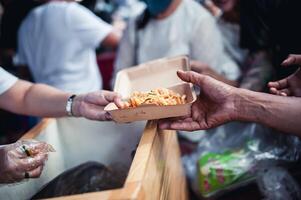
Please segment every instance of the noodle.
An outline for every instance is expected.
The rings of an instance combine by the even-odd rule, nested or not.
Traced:
[[[125,104],[125,108],[134,107],[134,108],[143,105],[147,105],[151,104],[159,106],[174,105],[185,104],[186,102],[186,95],[181,95],[168,89],[161,88],[159,89],[152,90],[148,92],[134,92],[129,99]]]

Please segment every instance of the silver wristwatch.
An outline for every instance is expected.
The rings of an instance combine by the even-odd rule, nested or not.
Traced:
[[[74,98],[77,96],[73,94],[73,95],[70,96],[67,101],[66,107],[66,111],[69,117],[70,116],[74,116],[72,110],[72,106],[74,99]]]

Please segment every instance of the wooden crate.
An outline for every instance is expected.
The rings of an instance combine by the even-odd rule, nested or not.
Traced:
[[[173,131],[166,131],[158,130],[157,127],[156,121],[149,121],[146,126],[143,132],[134,158],[132,162],[128,161],[130,166],[129,172],[127,178],[123,187],[118,189],[68,196],[56,198],[52,198],[52,200],[86,200],[107,199],[111,200],[124,199],[147,199],[152,200],[167,199],[176,200],[187,199],[186,182],[183,169],[181,164],[179,148],[176,133]],[[45,119],[33,129],[24,135],[23,139],[38,138],[45,134],[45,130],[50,128],[50,131],[55,132],[51,125],[56,123],[57,119]],[[99,126],[104,122],[85,122],[82,123],[88,123],[89,127],[94,126]],[[0,190],[0,196],[6,194],[8,198],[4,198],[8,200],[13,196],[7,195],[8,191],[4,192]],[[57,149],[57,153],[64,150],[70,154],[74,154],[68,149]],[[54,141],[42,137],[41,140],[47,141],[50,143]],[[116,125],[129,129],[131,125]],[[60,123],[57,124],[56,129],[62,130]],[[13,192],[18,192],[13,187],[10,188]],[[121,137],[129,137],[128,133]],[[123,145],[126,141],[120,141]],[[23,195],[20,191],[17,195]],[[61,171],[67,167],[63,166]],[[87,155],[82,155],[79,157],[84,157]],[[145,125],[138,124],[138,126],[143,126]],[[57,137],[47,137],[49,138],[56,138]],[[66,147],[71,146],[69,143]],[[59,133],[58,136],[64,133]],[[74,157],[69,158],[74,160]],[[57,159],[53,158],[58,163]],[[55,167],[60,168],[60,166],[56,166]],[[54,140],[59,140],[59,137],[58,138]],[[69,135],[68,137],[73,137]],[[73,163],[74,165],[78,163]]]

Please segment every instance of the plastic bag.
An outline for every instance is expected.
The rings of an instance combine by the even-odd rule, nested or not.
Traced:
[[[273,132],[269,129],[257,124],[251,123],[232,122],[217,128],[207,131],[200,140],[197,151],[190,155],[182,157],[187,176],[193,191],[203,197],[208,197],[217,196],[247,184],[256,180],[259,171],[269,166],[274,166],[280,164],[294,163],[300,159],[301,143],[298,137]]]
[[[288,172],[287,170],[281,167],[268,167],[270,168],[260,170],[258,173],[257,178],[257,183],[260,189],[260,190],[264,195],[266,197],[265,200],[297,200],[301,199],[301,194],[299,186],[297,183],[293,178]]]
[[[31,178],[35,178],[39,177],[43,170],[44,163],[45,163],[48,157],[48,153],[55,151],[53,147],[45,142],[41,142],[34,140],[21,140],[16,143],[5,145],[0,146],[0,184],[6,184],[19,182],[25,179]]]

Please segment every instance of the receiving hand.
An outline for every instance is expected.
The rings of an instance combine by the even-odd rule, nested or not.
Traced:
[[[72,109],[74,116],[80,117],[84,117],[88,119],[95,120],[105,121],[110,120],[112,119],[110,114],[108,112],[104,111],[104,107],[108,104],[112,102],[114,102],[118,107],[122,107],[123,103],[121,102],[121,98],[117,93],[108,91],[96,91],[98,92],[94,92],[82,95],[79,95],[75,97]]]
[[[296,72],[288,77],[278,81],[268,83],[268,87],[270,88],[270,92],[277,95],[284,96],[292,96],[301,97],[301,74],[300,67]],[[281,64],[284,66],[298,65],[301,66],[301,55],[291,55]]]
[[[170,119],[164,119],[159,121],[159,127],[162,129],[170,129],[191,131],[196,130],[200,130],[212,128],[227,122],[233,120],[236,115],[235,111],[236,111],[234,103],[235,103],[235,92],[237,89],[233,87],[216,80],[208,76],[203,75],[192,72],[185,72],[179,71],[178,75],[183,81],[187,82],[192,83],[200,87],[201,91],[197,99],[193,104],[191,110],[191,115],[184,118]]]
[[[51,147],[46,143],[33,140],[22,140],[24,141],[19,141],[13,144],[6,145],[0,146],[0,183],[11,183],[18,182],[26,178],[37,178],[41,175],[45,161],[46,161],[48,156],[48,152],[52,151]]]

